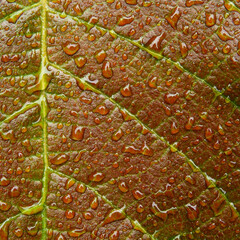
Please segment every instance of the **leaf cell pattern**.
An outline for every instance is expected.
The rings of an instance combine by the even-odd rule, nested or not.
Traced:
[[[0,0],[0,171],[0,239],[52,239],[56,240],[75,239],[140,239],[144,240],[171,239],[240,239],[240,145],[239,81],[240,71],[240,0],[161,0],[157,1],[125,0]]]

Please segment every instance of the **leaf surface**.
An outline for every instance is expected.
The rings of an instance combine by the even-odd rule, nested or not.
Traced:
[[[0,5],[0,85],[0,239],[52,239],[56,240],[77,239],[239,239],[240,227],[239,145],[240,127],[239,100],[240,52],[240,1],[193,0],[165,1],[119,0],[89,0],[85,1],[75,0],[1,0]]]

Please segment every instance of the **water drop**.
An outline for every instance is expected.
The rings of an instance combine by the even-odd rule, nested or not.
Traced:
[[[57,156],[50,160],[51,163],[55,165],[60,165],[68,161],[69,160],[69,156],[63,153],[58,154]]]
[[[73,200],[73,198],[71,194],[67,194],[63,196],[63,202],[67,204],[71,203]]]
[[[147,47],[149,47],[155,51],[160,51],[161,49],[161,44],[165,37],[166,37],[166,33],[162,33],[158,36],[154,36],[150,38],[146,44]]]
[[[72,126],[72,128],[70,138],[73,140],[78,141],[82,140],[84,136],[85,128],[80,126],[74,126],[76,125]]]
[[[80,45],[77,43],[72,43],[68,41],[69,42],[67,42],[63,45],[63,49],[66,54],[71,56],[75,54],[80,48]]]
[[[96,106],[98,107],[94,109],[93,112],[99,113],[99,114],[103,115],[107,115],[109,111],[106,107],[107,106],[102,105],[98,105],[100,106]]]
[[[220,26],[217,32],[217,34],[221,40],[225,41],[232,40],[233,40],[233,37],[229,35],[229,33],[221,26]]]
[[[125,0],[126,3],[130,5],[136,5],[137,4],[137,0]]]
[[[21,191],[19,187],[18,186],[14,186],[10,189],[9,193],[10,197],[18,197],[20,195]]]
[[[166,19],[172,27],[172,28],[176,29],[177,27],[177,23],[179,19],[181,16],[180,8],[179,7],[175,7],[174,9],[169,16],[165,17]]]
[[[95,172],[93,173],[90,175],[89,175],[88,179],[91,181],[95,182],[99,182],[103,180],[105,176],[103,173],[99,172]]]
[[[124,97],[128,97],[132,95],[132,93],[131,88],[129,84],[126,85],[126,86],[122,88],[120,92],[121,92],[121,93]]]
[[[179,97],[179,93],[169,93],[165,94],[164,98],[165,102],[172,105],[176,102]]]
[[[75,212],[72,210],[66,210],[65,215],[67,219],[73,219],[75,215]]]
[[[129,16],[131,17],[124,17],[119,20],[118,25],[120,26],[124,26],[131,23],[134,19],[134,16]]]
[[[180,48],[181,54],[183,58],[186,58],[188,54],[188,49],[187,45],[183,42],[180,42]]]
[[[112,66],[111,68],[111,63],[109,61],[105,61],[103,64],[102,69],[102,75],[107,78],[111,78],[113,75]]]
[[[215,25],[216,23],[216,14],[214,13],[206,13],[206,26],[211,27]]]
[[[80,56],[80,57],[74,59],[76,65],[80,68],[81,68],[86,64],[87,60],[87,58],[85,57]]]
[[[138,190],[133,190],[132,193],[135,199],[140,200],[144,198],[145,198],[145,194]]]
[[[106,52],[103,50],[99,51],[98,51],[95,56],[96,59],[98,63],[102,63],[105,59],[107,56]]]
[[[31,236],[36,236],[38,232],[39,226],[38,227],[38,222],[37,222],[32,226],[28,226],[27,229],[27,233]]]
[[[118,187],[120,190],[120,191],[125,193],[129,191],[127,184],[124,182],[119,182]]]
[[[80,229],[78,228],[74,228],[76,229],[72,229],[67,232],[70,237],[76,237],[74,238],[79,237],[82,235],[86,232],[85,228]]]
[[[76,188],[76,191],[80,193],[84,193],[86,190],[86,186],[84,184],[80,183],[79,183]]]
[[[185,3],[187,7],[190,7],[194,5],[202,4],[205,2],[202,0],[186,0],[186,3]]]
[[[213,137],[213,132],[211,128],[207,128],[205,132],[205,136],[208,141],[211,142]]]
[[[12,205],[9,203],[4,202],[0,200],[0,211],[8,211],[11,207]]]
[[[112,136],[112,140],[117,141],[120,139],[121,139],[121,138],[124,134],[122,130],[123,129],[119,129],[119,130],[115,132]]]
[[[98,205],[98,198],[96,197],[91,201],[90,206],[92,209],[97,209]]]

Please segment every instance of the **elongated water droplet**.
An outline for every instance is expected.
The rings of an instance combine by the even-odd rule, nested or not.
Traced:
[[[126,3],[132,5],[136,5],[137,4],[137,0],[125,0]]]
[[[75,237],[73,238],[80,237],[82,235],[86,232],[85,228],[80,228],[82,229],[78,228],[74,228],[76,229],[72,229],[67,232],[70,237]]]
[[[172,27],[172,28],[176,29],[177,27],[177,23],[179,19],[181,16],[180,8],[179,7],[175,7],[174,9],[169,16],[166,17],[166,19]]]
[[[108,114],[109,110],[105,107],[107,106],[102,105],[98,105],[100,106],[96,106],[98,107],[94,109],[93,112],[100,113],[98,114],[104,115]]]
[[[123,26],[129,24],[134,20],[134,16],[129,16],[131,17],[124,17],[119,20],[118,24],[119,26]]]
[[[102,75],[107,78],[111,78],[113,75],[112,66],[111,68],[111,63],[109,61],[105,61],[103,64],[102,69]]]
[[[146,44],[146,46],[150,48],[155,51],[159,52],[161,49],[161,44],[165,37],[166,37],[166,33],[164,33],[166,32],[162,33],[158,36],[154,36],[150,38],[150,39]]]
[[[98,198],[96,197],[91,201],[90,206],[92,209],[97,209],[98,205]]]
[[[96,173],[92,173],[88,178],[89,180],[95,182],[99,182],[103,180],[105,176],[103,173],[99,172],[94,172]]]
[[[102,226],[104,226],[112,222],[120,220],[125,219],[126,216],[125,215],[122,211],[123,210],[114,210],[110,212],[104,220],[102,224]]]
[[[188,204],[186,207],[188,219],[191,221],[193,221],[197,219],[199,214],[199,210],[197,206],[197,205]]]
[[[222,26],[220,26],[217,32],[217,34],[221,40],[225,41],[232,40],[233,40],[233,37],[231,36],[230,35]]]
[[[205,2],[202,0],[186,0],[186,6],[189,7],[193,6],[194,5],[202,4]]]
[[[55,165],[60,165],[64,163],[69,160],[69,156],[63,153],[58,154],[57,156],[50,160],[51,163]]]
[[[181,54],[183,58],[186,58],[188,54],[188,49],[187,45],[183,42],[180,42],[180,48]]]

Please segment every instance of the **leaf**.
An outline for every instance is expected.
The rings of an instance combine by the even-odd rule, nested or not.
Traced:
[[[151,1],[129,0],[84,1],[76,0],[2,0],[0,14],[0,137],[0,239],[111,239],[240,239],[239,219],[240,201],[239,121],[240,31],[240,4],[238,0],[209,0]]]

